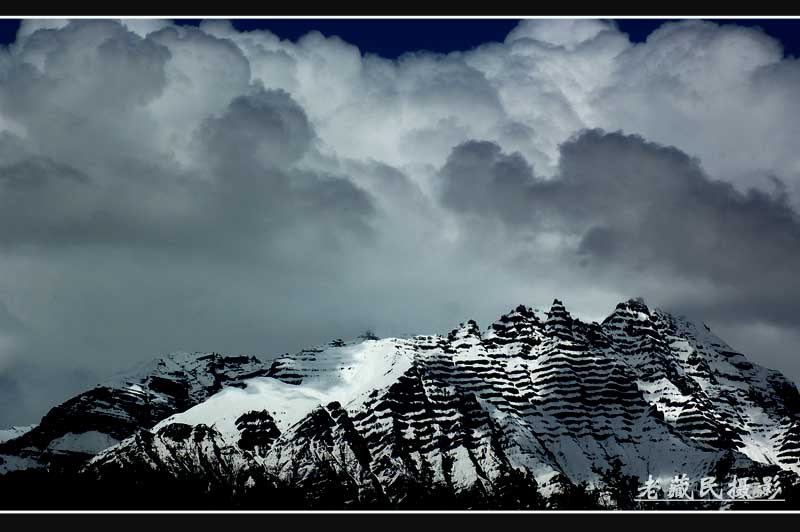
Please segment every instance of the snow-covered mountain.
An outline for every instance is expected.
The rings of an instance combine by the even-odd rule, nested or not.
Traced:
[[[187,409],[229,386],[242,386],[247,379],[267,374],[268,368],[255,357],[234,357],[211,353],[174,353],[164,358],[151,361],[127,373],[116,376],[111,381],[80,394],[50,410],[39,423],[17,437],[0,440],[0,474],[22,469],[39,468],[57,469],[78,467],[98,452],[118,443],[139,429],[148,428],[165,417]]]
[[[37,426],[35,425],[31,425],[27,426],[15,426],[5,429],[0,430],[0,443],[13,439],[17,438],[28,432]]]
[[[793,484],[800,480],[800,396],[794,384],[779,373],[751,363],[707,329],[633,300],[622,303],[601,323],[585,323],[572,317],[558,300],[546,314],[521,305],[482,331],[470,320],[448,334],[336,342],[275,360],[269,367],[252,358],[178,354],[71,400],[50,412],[34,430],[0,445],[0,470],[54,466],[53,456],[68,454],[81,479],[117,486],[135,483],[139,491],[177,485],[220,499],[264,507],[419,507],[437,505],[456,507],[519,508],[562,497],[581,485],[602,485],[608,471],[642,480],[651,476],[666,483],[678,472],[698,477],[779,475]]]

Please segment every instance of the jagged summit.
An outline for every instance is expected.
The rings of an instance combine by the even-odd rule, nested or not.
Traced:
[[[470,341],[481,342],[482,335],[478,323],[471,319],[465,323],[461,323],[458,328],[451,331],[448,335],[448,340],[451,342],[461,341],[462,342],[468,342]]]
[[[83,477],[96,479],[159,475],[212,484],[233,497],[273,490],[295,493],[307,508],[334,499],[341,507],[378,505],[413,507],[420,493],[444,493],[453,504],[490,507],[508,491],[533,486],[547,498],[583,481],[599,483],[598,474],[620,459],[627,475],[668,479],[677,473],[696,475],[739,473],[752,476],[776,472],[796,480],[800,474],[800,396],[795,385],[777,372],[753,364],[702,326],[649,307],[639,298],[621,302],[601,324],[576,319],[557,298],[546,313],[519,304],[483,330],[471,319],[446,334],[396,338],[337,340],[265,363],[251,357],[227,357],[215,353],[174,355],[112,385],[87,392],[51,411],[37,428],[0,446],[0,466],[6,470],[53,466],[55,456],[69,451]]]

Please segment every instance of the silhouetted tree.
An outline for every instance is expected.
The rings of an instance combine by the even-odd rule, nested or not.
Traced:
[[[367,329],[366,331],[359,336],[359,338],[366,340],[378,340],[379,338],[371,329]]]
[[[545,501],[539,492],[538,485],[536,481],[530,473],[526,470],[519,470],[512,468],[505,472],[496,484],[497,501],[491,505],[496,509],[520,510],[537,509],[545,508]]]
[[[637,477],[632,475],[625,475],[623,472],[623,464],[619,458],[615,458],[610,461],[610,469],[605,469],[595,468],[594,471],[598,474],[604,487],[598,489],[598,495],[605,494],[611,499],[618,509],[628,510],[642,508],[635,499],[637,498],[639,482]]]
[[[552,495],[549,500],[550,508],[554,509],[577,510],[602,509],[599,499],[599,493],[590,487],[586,481],[576,484],[569,482],[563,485],[562,491]]]

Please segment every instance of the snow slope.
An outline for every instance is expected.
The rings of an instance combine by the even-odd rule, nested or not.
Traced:
[[[340,341],[319,348],[302,351],[299,357],[278,360],[273,366],[273,373],[285,375],[288,367],[302,379],[303,386],[298,386],[273,378],[257,378],[246,381],[244,389],[228,388],[194,407],[165,419],[153,428],[157,430],[171,423],[202,424],[214,427],[223,434],[234,439],[238,438],[238,431],[234,421],[249,411],[268,410],[280,430],[284,431],[307,415],[315,408],[333,401],[346,403],[371,390],[389,385],[404,371],[409,367],[413,359],[413,351],[404,340],[385,340],[369,340],[354,344],[345,344]]]
[[[19,437],[36,427],[36,425],[31,425],[27,426],[14,426],[7,429],[0,429],[0,443]]]

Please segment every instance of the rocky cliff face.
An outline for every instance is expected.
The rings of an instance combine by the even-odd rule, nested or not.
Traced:
[[[181,368],[168,383],[146,388],[160,399],[150,402],[147,420],[161,419],[155,424],[139,421],[144,403],[126,398],[125,386],[144,386],[167,371],[157,371],[91,398],[101,429],[72,408],[58,424],[46,416],[40,426],[92,429],[122,442],[103,449],[81,467],[80,478],[119,485],[136,479],[142,486],[178,482],[218,501],[262,507],[344,508],[420,508],[424,507],[519,508],[545,505],[585,484],[602,486],[610,470],[626,477],[671,479],[677,472],[699,477],[780,475],[791,484],[800,476],[800,395],[793,384],[777,372],[752,364],[704,327],[650,308],[634,300],[622,303],[600,324],[575,320],[558,300],[545,314],[520,305],[483,331],[471,320],[446,335],[333,343],[276,360],[268,368],[248,359],[213,358],[194,373]],[[22,440],[53,448],[51,433],[36,440],[23,440],[38,429],[3,445],[18,449]],[[177,365],[193,367],[190,356]]]

